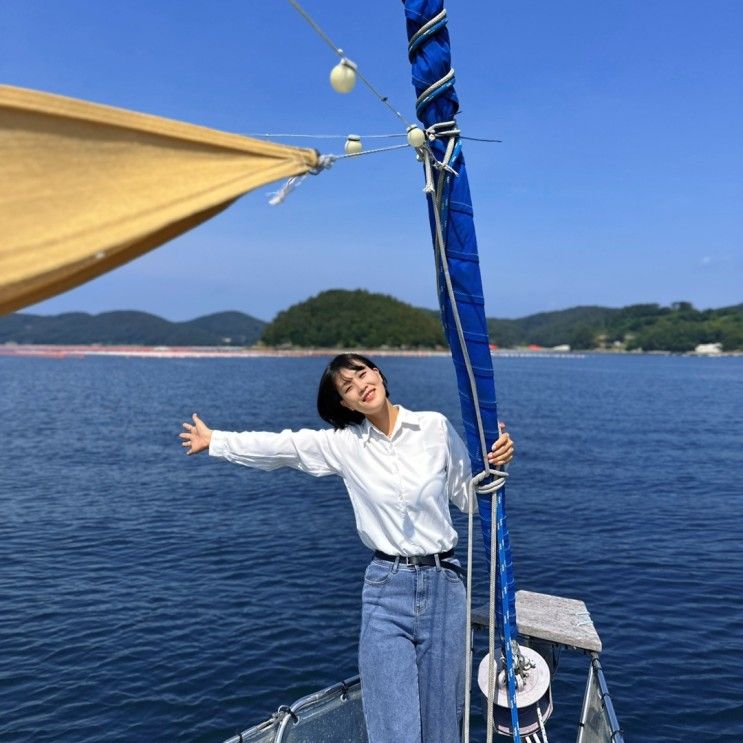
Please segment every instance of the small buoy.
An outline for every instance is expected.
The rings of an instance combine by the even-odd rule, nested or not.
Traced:
[[[343,94],[348,93],[354,88],[356,81],[356,64],[344,57],[340,61],[330,72],[330,83],[335,91]]]
[[[425,132],[419,127],[414,125],[410,125],[407,130],[407,141],[410,146],[416,149],[424,145],[426,138]]]
[[[550,682],[550,672],[546,661],[532,648],[520,646],[519,650],[526,660],[529,667],[528,675],[520,679],[519,688],[516,694],[520,735],[526,736],[539,731],[540,727],[539,716],[546,722],[553,710]],[[498,660],[495,665],[495,677],[498,681],[494,701],[493,717],[496,732],[505,735],[512,735],[511,718],[506,685],[499,682],[505,681],[505,670]],[[478,685],[484,695],[484,712],[487,717],[488,673],[488,654],[481,661],[478,671]]]
[[[361,153],[363,149],[363,144],[359,135],[349,134],[344,145],[344,150],[347,155],[353,155]]]

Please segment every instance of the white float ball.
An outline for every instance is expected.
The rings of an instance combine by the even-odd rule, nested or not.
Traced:
[[[348,136],[344,146],[344,150],[346,154],[350,155],[357,154],[361,153],[363,149],[363,145],[360,136],[352,134]]]
[[[344,58],[330,71],[330,83],[335,91],[343,94],[348,93],[354,88],[356,81],[356,72],[354,64]]]
[[[425,132],[419,127],[412,125],[407,129],[407,141],[410,146],[416,149],[423,146],[426,140]]]

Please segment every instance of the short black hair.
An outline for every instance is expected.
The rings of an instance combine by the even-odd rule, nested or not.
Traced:
[[[342,369],[358,371],[364,368],[377,369],[382,379],[387,398],[389,394],[387,379],[376,364],[368,358],[362,355],[354,353],[344,353],[338,355],[330,361],[323,373],[319,384],[317,400],[317,409],[320,417],[336,429],[342,429],[349,425],[362,423],[365,417],[362,413],[348,409],[341,404],[341,396],[336,387],[336,378]]]

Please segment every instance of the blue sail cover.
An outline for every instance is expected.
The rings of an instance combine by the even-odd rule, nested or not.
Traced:
[[[478,402],[488,447],[498,436],[498,418],[496,397],[471,199],[461,142],[457,141],[450,164],[458,175],[450,175],[441,170],[434,170],[434,183],[438,185],[438,178],[448,178],[442,201],[442,220],[448,265],[470,360],[475,374]],[[418,98],[417,115],[425,127],[453,120],[459,109],[453,76],[421,101],[420,95],[451,72],[450,45],[445,16],[419,35],[419,29],[443,12],[443,0],[404,0],[413,82]],[[473,475],[485,468],[471,387],[441,266],[437,264],[438,290],[442,322],[451,349],[457,377],[462,415]],[[502,646],[506,645],[506,635],[516,638],[515,592],[504,506],[505,492],[505,487],[498,494],[497,512],[499,552],[497,596],[506,596],[505,622],[503,602],[497,601],[497,624]],[[489,566],[491,531],[491,496],[480,495],[478,501],[486,558]],[[437,159],[442,162],[446,148],[446,137],[429,143]],[[435,245],[436,241],[433,195],[428,194],[429,217]]]

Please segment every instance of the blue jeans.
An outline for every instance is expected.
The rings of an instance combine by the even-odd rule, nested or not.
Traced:
[[[466,593],[463,580],[453,571],[433,566],[408,566],[375,559],[366,569],[362,599],[362,616],[359,649],[359,664],[363,705],[369,743],[458,743],[464,702]]]

